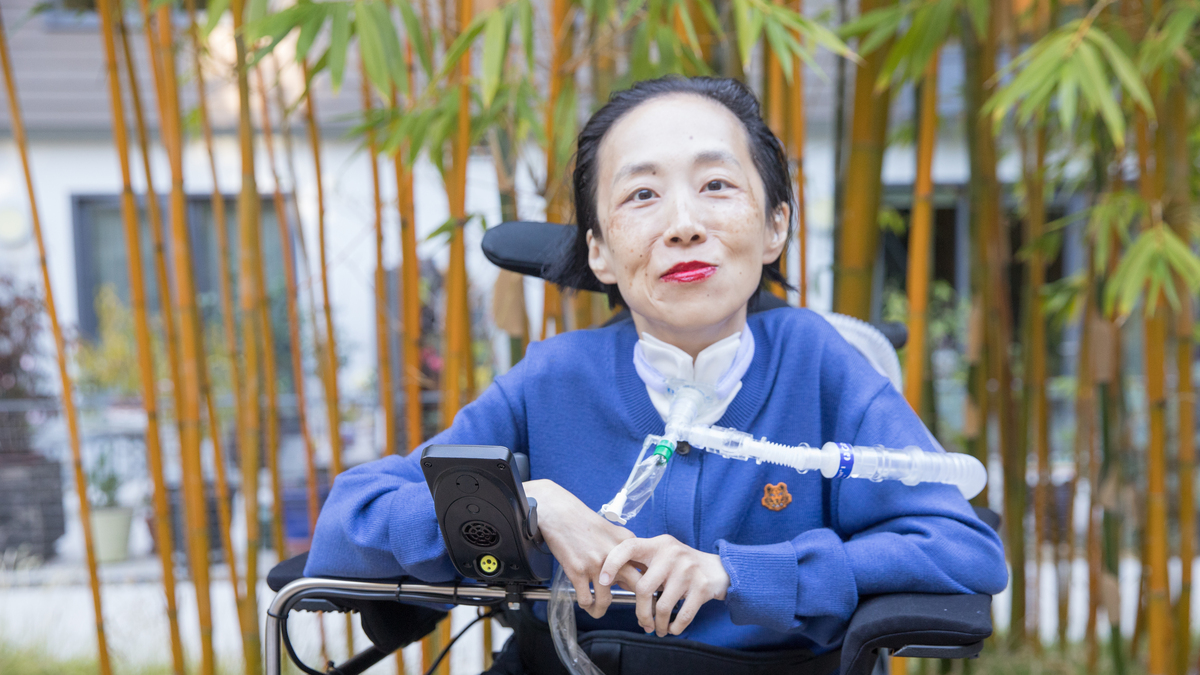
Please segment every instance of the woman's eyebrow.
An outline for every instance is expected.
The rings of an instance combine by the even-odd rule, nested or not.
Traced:
[[[654,162],[642,162],[640,163],[627,165],[621,168],[615,175],[612,181],[613,185],[617,184],[620,180],[629,176],[638,175],[649,173],[656,173],[659,169],[659,165]]]
[[[709,164],[728,163],[740,168],[740,163],[736,157],[730,152],[726,150],[706,150],[696,154],[693,160],[693,164]]]

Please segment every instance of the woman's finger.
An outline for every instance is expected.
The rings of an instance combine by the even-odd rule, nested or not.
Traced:
[[[651,540],[632,538],[617,544],[608,554],[604,562],[598,577],[600,583],[611,586],[612,580],[616,579],[622,568],[632,560],[637,560],[641,562],[645,562],[646,553],[652,548]]]
[[[661,563],[651,565],[635,585],[634,589],[636,596],[635,612],[640,626],[647,632],[654,630],[654,593],[660,589],[670,574],[670,565]]]
[[[576,594],[576,601],[580,607],[590,612],[590,608],[593,603],[593,599],[590,587],[590,581],[586,574],[568,572],[567,575],[575,590]]]
[[[601,618],[606,612],[610,605],[612,598],[610,585],[600,583],[597,579],[592,584],[594,595],[593,604],[588,613],[594,618]]]
[[[667,633],[669,627],[671,612],[688,589],[688,583],[678,574],[674,574],[666,580],[664,588],[655,604],[654,625],[656,634],[660,637],[664,637]]]
[[[712,598],[706,593],[694,587],[693,587],[685,597],[683,605],[677,614],[675,620],[671,622],[668,629],[671,634],[676,635],[680,635],[690,624],[703,604]]]

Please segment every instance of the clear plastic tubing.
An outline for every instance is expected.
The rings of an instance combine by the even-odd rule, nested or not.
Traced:
[[[914,446],[898,449],[849,445],[844,443],[826,443],[820,450],[806,445],[789,446],[754,438],[749,434],[732,429],[719,427],[691,427],[684,436],[690,445],[728,458],[770,463],[793,468],[802,473],[818,469],[825,478],[843,477],[862,478],[874,481],[897,480],[909,486],[930,482],[955,485],[967,500],[979,494],[987,483],[987,473],[981,462],[972,456],[961,453],[928,452]]]

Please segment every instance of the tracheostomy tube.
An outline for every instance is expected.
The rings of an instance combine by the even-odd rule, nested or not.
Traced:
[[[663,436],[648,436],[625,484],[613,498],[600,509],[600,514],[612,522],[623,525],[636,515],[653,494],[680,442],[685,440],[696,419],[717,401],[715,391],[705,385],[671,378],[667,383],[668,394],[672,397],[665,423],[665,430]]]

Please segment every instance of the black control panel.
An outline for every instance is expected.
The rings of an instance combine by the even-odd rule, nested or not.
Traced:
[[[536,501],[527,499],[522,486],[523,476],[528,475],[527,458],[523,455],[514,455],[507,448],[495,446],[431,445],[422,452],[421,466],[433,498],[437,518],[447,549],[456,568],[464,576],[487,583],[529,583],[545,581],[551,577],[552,558],[538,531]]]

